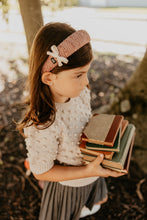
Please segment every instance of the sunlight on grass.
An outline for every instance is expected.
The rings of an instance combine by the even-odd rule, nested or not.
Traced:
[[[59,21],[68,23],[76,29],[85,29],[90,34],[92,42],[92,47],[94,52],[102,53],[107,54],[111,54],[129,55],[133,57],[142,58],[146,48],[147,40],[147,8],[119,8],[121,7],[110,8],[66,7],[62,10],[52,12],[48,7],[43,6],[42,8],[44,23],[53,22]],[[28,73],[28,66],[24,60],[27,60],[28,54],[24,29],[22,20],[19,9],[18,4],[10,6],[9,17],[9,21],[7,24],[2,18],[2,14],[0,14],[0,49],[1,47],[0,56],[1,61],[0,64],[0,92],[4,91],[5,77],[9,83],[17,80],[23,76],[25,77]]]
[[[130,13],[134,14],[132,13],[137,14],[135,13],[139,14],[143,14],[142,13],[146,14],[147,12],[147,8],[143,7],[142,8],[138,7],[107,7],[109,8],[105,8],[99,9],[100,8],[96,9],[99,11],[100,10],[106,12],[121,13]]]

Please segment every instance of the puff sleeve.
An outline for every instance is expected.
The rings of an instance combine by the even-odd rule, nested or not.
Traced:
[[[58,147],[58,139],[57,130],[55,126],[53,124],[52,126],[45,129],[37,129],[36,127],[32,126],[28,127],[24,129],[24,133],[26,137],[25,142],[26,143],[27,155],[29,162],[31,171],[35,174],[41,174],[47,171],[53,167],[54,165],[54,159],[55,161],[57,157]]]

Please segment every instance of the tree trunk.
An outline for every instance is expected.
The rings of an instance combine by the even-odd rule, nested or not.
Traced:
[[[125,90],[129,91],[129,93],[130,93],[135,97],[137,102],[138,102],[137,100],[138,98],[140,103],[140,99],[144,104],[144,101],[146,105],[147,101],[147,50],[146,52],[143,59],[137,69],[132,76],[128,82],[125,88]]]
[[[43,19],[42,15],[41,8],[40,0],[19,0],[19,5],[21,14],[23,21],[26,37],[27,41],[28,51],[29,52],[35,35],[39,29],[43,24]]]
[[[147,50],[146,52],[143,59],[134,73],[133,73],[123,90],[121,91],[108,112],[111,113],[121,114],[125,116],[124,117],[128,119],[130,123],[133,123],[136,127],[136,131],[135,146],[133,152],[134,158],[138,163],[144,172],[147,173],[147,133],[146,135],[147,127]]]

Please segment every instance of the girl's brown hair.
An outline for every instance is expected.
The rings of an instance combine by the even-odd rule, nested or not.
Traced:
[[[40,125],[44,125],[44,128],[48,127],[54,122],[55,118],[56,110],[55,105],[51,91],[48,85],[42,83],[41,78],[41,71],[44,63],[48,57],[47,51],[50,51],[51,46],[54,45],[58,46],[61,42],[71,34],[76,31],[76,30],[69,25],[62,23],[56,22],[58,23],[49,23],[42,27],[37,34],[33,42],[32,47],[30,52],[29,63],[29,74],[28,79],[29,93],[28,102],[29,106],[24,118],[21,123],[16,127],[22,132],[23,127],[29,126],[33,124],[36,126]],[[69,57],[68,58],[69,62],[60,67],[56,67],[50,72],[57,74],[61,71],[84,66],[89,63],[92,59],[92,51],[90,43],[89,42]]]

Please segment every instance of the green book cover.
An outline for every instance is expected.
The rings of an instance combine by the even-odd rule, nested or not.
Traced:
[[[126,158],[128,154],[129,149],[132,141],[132,139],[134,135],[135,130],[135,126],[133,124],[129,124],[122,138],[121,137],[120,146],[120,151],[115,153],[113,156],[112,160],[109,160],[105,159],[102,164],[107,166],[114,167],[119,169],[123,169],[124,167],[124,163],[125,165]]]
[[[114,143],[114,146],[112,147],[104,145],[96,144],[88,142],[86,142],[86,149],[92,150],[96,150],[109,151],[118,152],[120,147],[120,141],[121,133],[121,129],[119,129],[119,131],[117,135],[116,139]]]

